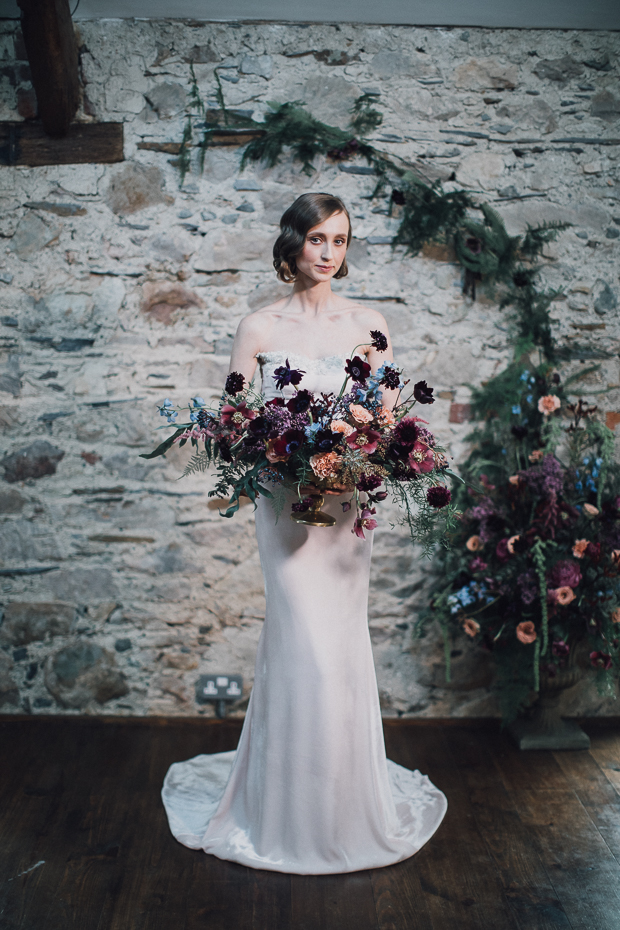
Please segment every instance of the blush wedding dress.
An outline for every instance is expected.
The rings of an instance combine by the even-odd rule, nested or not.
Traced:
[[[172,834],[182,844],[253,868],[300,874],[342,873],[385,866],[412,856],[432,837],[448,809],[445,795],[417,770],[411,771],[386,759],[376,679],[367,620],[367,609],[372,533],[364,541],[351,532],[355,510],[342,514],[342,496],[326,496],[323,509],[338,519],[332,528],[308,527],[291,521],[286,505],[278,523],[269,500],[259,498],[255,521],[266,595],[266,617],[258,646],[254,684],[237,751],[198,756],[170,765],[161,794]],[[258,354],[264,399],[292,394],[292,388],[276,390],[272,372],[288,358],[291,366],[306,371],[301,386],[315,392],[340,391],[345,357],[335,356],[311,359],[293,353],[273,352]]]

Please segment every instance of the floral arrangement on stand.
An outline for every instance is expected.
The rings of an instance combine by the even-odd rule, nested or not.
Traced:
[[[502,419],[495,410],[475,436],[476,444],[461,473],[467,481],[456,493],[456,504],[461,511],[457,531],[451,534],[451,548],[440,554],[429,607],[417,622],[418,635],[432,619],[439,619],[444,635],[447,677],[450,681],[450,653],[455,634],[463,632],[494,658],[497,672],[496,685],[504,723],[510,723],[526,705],[529,694],[574,662],[576,649],[584,643],[602,695],[613,695],[620,672],[620,469],[613,460],[613,433],[596,418],[597,407],[569,400],[573,378],[562,383],[559,372],[547,361],[531,369],[516,360],[503,375],[503,388],[513,394]],[[485,403],[482,391],[477,401]]]
[[[286,501],[286,489],[294,492],[290,516],[298,522],[324,526],[334,524],[333,518],[319,511],[324,489],[352,494],[342,505],[344,512],[356,507],[353,532],[360,537],[377,526],[375,505],[388,497],[389,491],[402,508],[402,523],[408,525],[413,541],[423,541],[430,552],[438,534],[433,532],[440,510],[444,527],[453,523],[450,489],[445,484],[449,463],[427,426],[427,421],[411,412],[416,403],[426,405],[434,403],[433,390],[423,381],[417,383],[408,398],[400,400],[407,383],[401,380],[401,371],[392,363],[384,363],[373,376],[369,364],[353,352],[345,364],[343,384],[339,394],[319,394],[300,388],[305,373],[286,364],[276,369],[273,377],[279,392],[290,387],[288,400],[284,394],[266,402],[238,372],[229,374],[218,410],[208,410],[202,397],[194,397],[189,406],[189,422],[177,425],[179,412],[167,398],[158,410],[176,432],[143,458],[162,455],[175,443],[190,443],[197,451],[185,469],[184,475],[206,470],[213,464],[217,469],[217,486],[209,495],[231,498],[224,516],[230,517],[238,510],[243,492],[255,503],[258,494],[270,498],[279,517]],[[393,411],[382,403],[382,388],[400,391]],[[387,339],[380,331],[370,333],[373,347],[382,352],[387,348]]]

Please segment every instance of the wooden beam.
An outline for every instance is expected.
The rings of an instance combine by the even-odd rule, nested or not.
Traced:
[[[32,81],[37,98],[39,115],[46,133],[53,137],[62,137],[66,135],[79,103],[78,53],[68,0],[17,0],[22,13],[22,29],[32,75]]]
[[[61,164],[112,163],[123,161],[123,123],[73,123],[63,138],[50,138],[39,123],[25,122],[0,122],[0,165],[20,165],[35,166]]]

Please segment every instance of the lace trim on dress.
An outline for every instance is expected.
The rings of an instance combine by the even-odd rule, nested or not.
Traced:
[[[287,358],[291,367],[306,370],[310,370],[318,375],[329,374],[335,371],[344,369],[344,363],[347,357],[346,355],[333,355],[316,358],[311,358],[301,354],[284,351],[273,351],[271,352],[260,352],[255,355],[262,367],[266,364],[275,364],[284,363]]]

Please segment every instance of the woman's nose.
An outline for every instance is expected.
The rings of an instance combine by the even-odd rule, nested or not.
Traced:
[[[326,259],[330,259],[332,256],[332,247],[330,243],[324,240],[323,245],[321,258]]]

